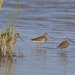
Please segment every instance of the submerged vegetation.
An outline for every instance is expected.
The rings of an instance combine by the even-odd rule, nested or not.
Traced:
[[[2,34],[0,30],[0,61],[5,61],[6,60],[6,58],[9,58],[10,60],[13,60],[13,57],[19,56],[18,57],[24,56],[20,54],[20,51],[18,52],[18,54],[15,53],[15,52],[13,52],[13,45],[16,43],[16,39],[19,37],[20,38],[20,36],[19,33],[15,33],[15,30],[16,30],[16,20],[18,19],[16,18],[18,14],[18,10],[20,10],[17,8],[16,13],[12,15],[14,16],[14,22],[13,23],[14,23],[14,25],[12,25],[12,18],[11,18],[9,13],[8,24],[6,30]],[[3,0],[0,0],[0,9],[2,7]],[[17,6],[18,7],[18,6]]]

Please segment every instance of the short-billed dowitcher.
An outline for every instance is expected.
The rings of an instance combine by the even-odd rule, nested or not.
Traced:
[[[20,38],[23,42],[23,39],[21,38],[19,33],[14,34],[16,35],[10,37],[6,42],[6,46],[8,47],[8,52],[10,57],[12,57],[12,52],[13,54],[12,50],[13,46],[16,42],[17,38]]]
[[[23,39],[21,38],[19,33],[16,33],[15,35],[11,37],[6,41],[6,45],[8,45],[12,42],[14,45],[16,42],[17,38],[20,38],[23,42]]]
[[[64,49],[68,47],[69,43],[69,41],[73,42],[74,44],[75,42],[74,42],[68,38],[65,38],[65,41],[61,42],[57,47],[57,48]]]
[[[41,44],[47,41],[48,37],[48,34],[46,33],[45,32],[43,36],[36,37],[38,38],[31,39],[31,41],[39,44],[41,48]]]

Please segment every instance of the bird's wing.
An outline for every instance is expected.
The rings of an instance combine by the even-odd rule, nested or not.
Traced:
[[[38,41],[42,41],[42,39],[46,37],[43,36],[39,36],[41,37],[38,37],[30,40],[35,41],[35,40]]]
[[[60,43],[59,47],[58,45],[57,48],[64,48],[68,46],[68,42],[66,41],[62,41],[64,42]]]

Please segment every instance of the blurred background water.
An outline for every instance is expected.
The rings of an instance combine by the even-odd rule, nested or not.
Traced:
[[[16,32],[20,33],[21,37],[25,40],[24,41],[23,43],[19,38],[15,44],[13,50],[17,52],[19,50],[23,53],[25,57],[21,58],[16,58],[16,60],[17,62],[10,63],[9,60],[6,64],[6,62],[0,62],[0,75],[75,75],[75,44],[74,44],[70,42],[70,44],[68,48],[66,48],[66,51],[61,50],[56,48],[59,44],[62,41],[67,37],[68,37],[74,41],[75,41],[75,0],[8,0],[4,0],[2,8],[0,10],[0,30],[3,32],[6,28],[8,24],[8,19],[14,17],[12,16],[16,11],[18,5],[19,13],[17,16],[16,28]],[[54,37],[53,39],[49,38],[47,42],[43,44],[42,45],[42,49],[37,49],[37,44],[32,42],[31,43],[31,39],[36,37],[39,36],[43,35],[45,32]],[[14,25],[13,21],[12,20],[12,25]],[[19,3],[17,2],[19,1]]]

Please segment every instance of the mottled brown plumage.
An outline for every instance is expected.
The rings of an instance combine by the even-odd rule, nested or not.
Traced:
[[[68,47],[70,39],[69,38],[65,38],[65,41],[61,42],[59,45],[59,46],[56,47],[59,48],[63,49],[67,47]],[[71,40],[71,42],[72,42],[72,41]]]
[[[64,42],[60,43],[59,47],[58,45],[57,48],[64,48],[68,47],[69,43],[68,41],[62,41]]]
[[[31,40],[31,41],[39,44],[40,45],[45,42],[46,42],[48,38],[48,34],[46,33],[42,36],[40,36],[36,38],[32,39]]]
[[[40,36],[36,38],[32,39],[30,39],[34,42],[38,43],[42,43],[46,42],[48,38],[48,34],[46,33],[42,36]]]
[[[6,42],[6,45],[8,49],[9,55],[11,58],[12,56],[12,50],[13,46],[16,42],[17,38],[21,38],[20,37],[19,33],[14,34],[16,35],[10,37]]]
[[[20,38],[20,34],[18,33],[15,34],[15,35],[11,37],[6,41],[6,45],[15,44],[18,37],[19,38]]]

